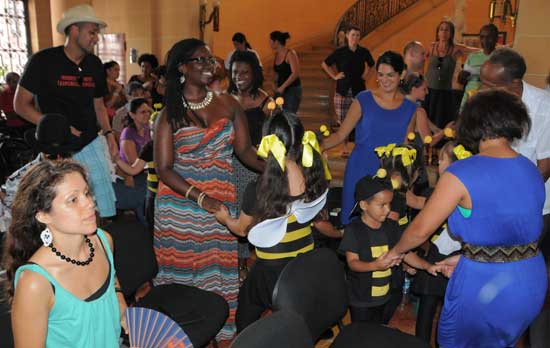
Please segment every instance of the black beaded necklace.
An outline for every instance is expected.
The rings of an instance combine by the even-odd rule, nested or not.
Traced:
[[[94,250],[93,245],[90,239],[85,235],[84,237],[85,241],[88,245],[89,246],[90,254],[89,258],[85,261],[78,261],[64,255],[53,246],[53,243],[48,246],[50,247],[52,252],[56,254],[56,256],[69,263],[76,264],[74,265],[81,266],[86,266],[90,264],[93,260],[95,248]]]

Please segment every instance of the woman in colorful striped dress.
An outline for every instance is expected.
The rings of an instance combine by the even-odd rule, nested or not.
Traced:
[[[233,151],[246,164],[261,171],[264,165],[257,157],[251,145],[245,115],[237,101],[228,95],[216,96],[206,88],[213,76],[214,60],[208,47],[201,40],[187,39],[174,44],[168,55],[167,76],[166,107],[159,117],[155,134],[155,166],[160,179],[155,211],[154,245],[160,272],[154,280],[155,284],[181,283],[221,294],[228,302],[231,309],[229,319],[217,338],[222,340],[232,338],[235,330],[234,319],[238,295],[237,239],[222,225],[217,222],[213,214],[223,205],[233,206],[235,199],[235,190],[231,180]]]

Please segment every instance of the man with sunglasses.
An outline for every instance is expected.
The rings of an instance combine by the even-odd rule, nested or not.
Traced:
[[[92,188],[101,218],[116,215],[115,196],[111,183],[110,167],[104,151],[104,139],[97,134],[101,130],[105,136],[111,155],[118,153],[118,147],[109,122],[103,98],[107,93],[106,79],[101,60],[91,52],[97,43],[100,28],[106,27],[106,23],[97,17],[92,7],[88,5],[80,5],[67,10],[57,25],[57,31],[66,37],[64,45],[45,49],[34,54],[28,62],[16,92],[14,102],[15,112],[36,125],[44,113],[56,113],[64,115],[69,121],[72,135],[71,143],[75,145],[77,150],[73,158],[82,163],[88,170]]]

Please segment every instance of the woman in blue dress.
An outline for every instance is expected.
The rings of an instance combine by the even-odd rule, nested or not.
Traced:
[[[510,143],[527,135],[530,127],[530,119],[524,106],[518,98],[502,91],[488,91],[479,93],[466,104],[458,122],[458,140],[478,155],[451,164],[441,177],[434,192],[424,208],[406,230],[398,244],[390,252],[390,257],[399,257],[403,253],[423,243],[447,217],[451,233],[462,240],[463,245],[461,255],[454,256],[439,263],[442,272],[451,277],[446,292],[444,305],[440,315],[438,334],[438,343],[445,348],[463,348],[470,347],[499,348],[513,346],[541,310],[547,287],[547,277],[543,258],[537,247],[542,227],[542,210],[545,197],[543,180],[535,165],[512,149]]]
[[[342,203],[341,222],[345,225],[350,222],[349,216],[354,204],[354,192],[356,184],[361,178],[367,175],[374,175],[380,166],[379,160],[374,150],[377,146],[384,146],[390,143],[403,143],[408,132],[412,130],[412,119],[417,108],[416,104],[404,97],[399,90],[400,78],[405,66],[402,56],[398,53],[391,51],[386,51],[378,59],[376,64],[378,88],[374,90],[363,91],[358,94],[352,104],[344,121],[338,131],[323,141],[323,149],[326,150],[343,142],[354,128],[356,129],[355,146],[346,165],[343,190]]]

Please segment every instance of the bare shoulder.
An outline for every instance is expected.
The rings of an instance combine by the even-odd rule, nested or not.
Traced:
[[[53,294],[51,285],[48,279],[42,275],[36,272],[29,270],[25,270],[20,273],[15,292],[17,296],[21,296],[25,298],[25,300],[36,297],[46,298],[44,295],[48,293]]]

